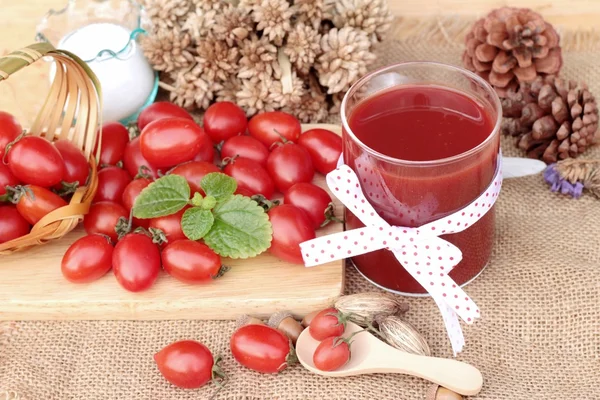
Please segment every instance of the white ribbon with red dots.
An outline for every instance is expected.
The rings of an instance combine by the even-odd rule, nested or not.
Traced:
[[[502,182],[502,157],[499,153],[497,170],[489,187],[474,201],[464,208],[446,217],[415,228],[391,226],[380,216],[366,199],[361,189],[358,176],[351,168],[343,164],[327,175],[326,179],[331,192],[357,217],[361,220],[365,227],[313,239],[300,244],[305,266],[310,267],[383,249],[391,250],[402,265],[427,291],[435,301],[440,309],[451,343],[455,355],[462,350],[465,342],[458,316],[469,325],[480,316],[480,311],[471,298],[447,275],[462,259],[462,254],[459,248],[438,236],[463,231],[476,222],[491,209],[498,197]]]

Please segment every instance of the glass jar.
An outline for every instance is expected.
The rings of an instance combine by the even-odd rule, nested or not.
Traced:
[[[69,0],[65,7],[59,10],[50,10],[38,24],[36,40],[51,43],[54,47],[72,52],[84,60],[90,67],[101,83],[103,98],[103,121],[119,121],[127,123],[136,119],[140,111],[155,100],[158,90],[158,75],[149,64],[136,40],[145,31],[141,28],[142,8],[134,0]],[[53,80],[55,64],[50,67],[50,79]]]
[[[397,226],[417,227],[451,214],[465,207],[481,195],[490,184],[498,167],[499,141],[499,128],[502,115],[500,101],[492,87],[480,77],[468,71],[453,66],[429,62],[409,62],[383,68],[365,76],[352,86],[342,102],[343,145],[344,161],[359,177],[365,197],[389,224]],[[468,283],[480,274],[489,261],[494,241],[495,215],[493,208],[477,222],[461,233],[440,236],[462,250],[463,260],[448,274],[460,285]],[[427,292],[401,265],[391,251],[384,249],[355,257],[351,259],[359,272],[372,283],[386,290],[407,295],[423,295]],[[346,210],[346,228],[350,230],[364,226],[352,212]],[[412,105],[418,114],[403,116],[404,120],[389,120],[389,113],[410,112]],[[470,123],[471,118],[477,132],[463,129],[461,124]],[[456,132],[456,143],[450,142],[445,132]],[[399,158],[392,154],[409,154],[411,158]],[[386,126],[373,124],[377,121],[388,121]],[[440,129],[439,135],[434,136],[431,129]],[[456,154],[450,153],[450,146],[456,146]],[[453,155],[436,157],[447,153]]]

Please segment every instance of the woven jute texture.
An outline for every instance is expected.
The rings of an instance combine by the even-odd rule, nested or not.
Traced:
[[[484,388],[476,399],[537,400],[600,400],[600,281],[598,274],[600,263],[600,202],[589,195],[575,201],[549,191],[540,175],[505,182],[497,207],[497,235],[491,263],[484,273],[466,289],[482,310],[482,319],[472,326],[465,326],[466,348],[457,358],[479,367],[484,375]],[[397,375],[366,376],[340,379],[327,379],[310,374],[297,365],[276,376],[259,375],[239,367],[231,356],[227,345],[235,323],[204,321],[138,322],[13,322],[0,324],[0,399],[57,400],[142,400],[209,399],[214,387],[191,391],[178,390],[162,380],[152,359],[153,354],[167,344],[180,339],[197,339],[225,357],[223,365],[231,380],[217,398],[235,400],[311,399],[388,399],[411,400],[424,398],[429,383],[418,379]],[[380,47],[378,65],[407,60],[432,60],[460,65],[462,25],[443,25],[437,22],[415,27],[409,38],[389,41]],[[431,299],[409,299],[410,309],[407,317],[425,336],[436,356],[452,357],[438,309]],[[565,52],[564,77],[586,79],[594,93],[600,94],[600,52],[593,46],[581,49],[581,37],[573,36],[571,50]],[[348,267],[346,292],[352,293],[374,289]],[[521,155],[510,140],[504,139],[503,146],[505,155]],[[600,157],[600,148],[589,152],[585,157]]]

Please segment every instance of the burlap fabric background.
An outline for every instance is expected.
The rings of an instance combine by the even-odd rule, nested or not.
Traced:
[[[550,192],[540,176],[506,181],[498,203],[497,234],[492,262],[482,275],[466,289],[481,308],[483,318],[474,325],[465,328],[466,350],[457,357],[480,368],[486,381],[478,399],[567,400],[600,400],[600,281],[597,275],[600,264],[600,201],[588,195],[577,201]],[[423,399],[428,385],[425,381],[402,376],[381,375],[338,379],[327,379],[309,374],[298,365],[277,376],[266,376],[241,369],[230,356],[228,340],[234,328],[233,322],[193,321],[149,322],[22,322],[0,323],[0,399],[57,400],[146,400],[209,399],[213,387],[185,392],[172,387],[161,378],[151,356],[164,346],[178,339],[197,339],[225,357],[223,367],[231,378],[227,388],[217,398],[230,400],[315,399]],[[434,21],[418,26],[400,25],[395,37],[380,47],[378,65],[407,60],[433,60],[460,65],[461,37],[467,24],[454,21]],[[600,96],[600,50],[590,40],[596,38],[567,34],[562,42],[571,50],[565,52],[564,76],[586,80],[596,94]],[[431,299],[411,299],[408,318],[426,336],[436,356],[450,357],[451,353],[438,310]],[[374,289],[348,267],[346,292],[352,293]],[[521,155],[506,138],[502,147],[506,155]],[[600,157],[600,147],[588,152],[587,157]]]

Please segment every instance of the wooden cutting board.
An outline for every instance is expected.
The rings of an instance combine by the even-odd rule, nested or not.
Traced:
[[[329,305],[342,293],[344,286],[344,271],[343,262],[339,261],[312,268],[286,263],[266,253],[252,259],[242,260],[223,259],[225,264],[232,267],[224,276],[206,285],[190,285],[179,282],[162,271],[156,283],[150,290],[140,293],[131,293],[121,288],[111,272],[98,281],[88,284],[72,284],[64,279],[60,270],[61,259],[70,244],[86,233],[79,227],[62,239],[18,253],[0,257],[0,320],[157,320],[180,319],[234,319],[243,314],[266,317],[277,311],[288,310],[299,316]],[[341,231],[343,227],[338,223],[333,223],[318,232],[319,236]],[[314,183],[326,188],[325,180],[322,175],[316,174]],[[337,216],[342,216],[342,205],[334,198]],[[339,133],[340,129],[336,126],[326,126]]]

